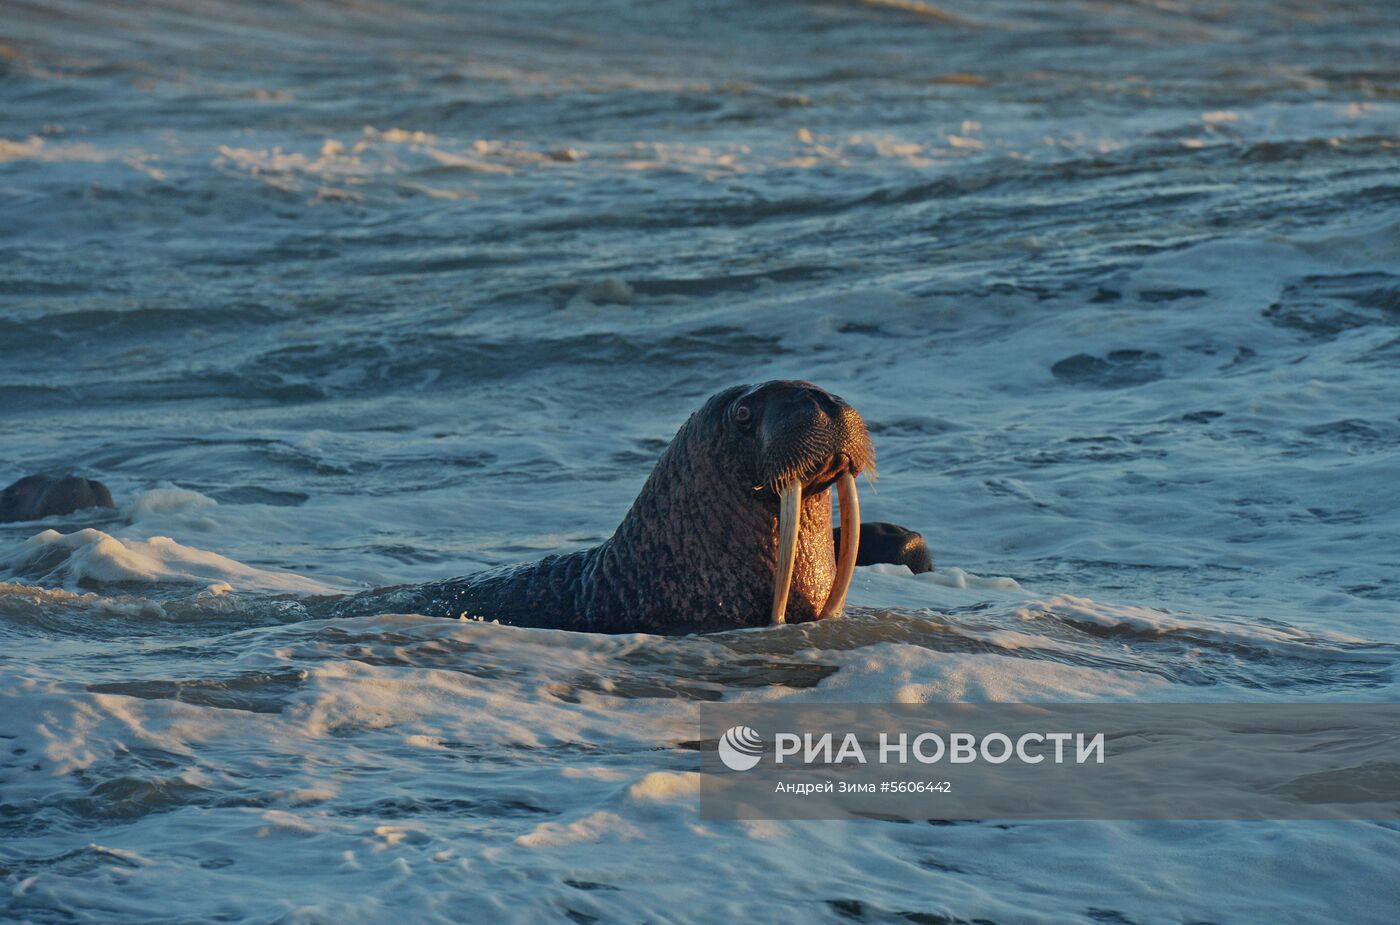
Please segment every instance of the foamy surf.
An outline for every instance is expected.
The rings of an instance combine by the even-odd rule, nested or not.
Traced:
[[[168,536],[153,536],[148,539],[119,538],[91,527],[66,534],[50,529],[35,535],[0,558],[0,570],[9,577],[68,589],[107,585],[144,584],[187,586],[204,586],[211,591],[291,592],[305,594],[332,593],[336,590],[319,582],[285,571],[255,568],[216,553],[181,544]]]
[[[403,615],[296,623],[236,633],[203,654],[198,677],[131,677],[121,670],[100,671],[81,685],[52,680],[53,654],[0,683],[0,714],[12,759],[5,764],[7,803],[40,819],[50,812],[104,834],[59,865],[40,862],[26,870],[10,900],[20,908],[95,903],[108,890],[165,885],[139,907],[193,915],[206,901],[185,877],[223,892],[235,878],[255,878],[264,888],[239,894],[237,914],[314,921],[329,915],[379,921],[397,904],[440,904],[443,894],[499,903],[503,921],[530,921],[541,907],[604,915],[618,912],[702,923],[719,913],[777,918],[793,906],[911,912],[977,906],[983,915],[1025,920],[1014,910],[1034,888],[1044,922],[1072,915],[1083,895],[1112,895],[1126,918],[1151,918],[1159,876],[1192,876],[1197,889],[1175,903],[1185,915],[1248,915],[1254,901],[1225,888],[1241,876],[1260,878],[1252,848],[1260,837],[1288,846],[1263,877],[1273,898],[1317,908],[1316,858],[1347,857],[1346,866],[1322,862],[1342,883],[1365,884],[1389,863],[1394,833],[1386,826],[1349,824],[1086,824],[899,826],[870,823],[710,822],[697,818],[697,777],[684,743],[693,738],[699,702],[717,698],[771,702],[894,702],[1176,699],[1183,688],[1148,665],[1091,666],[1015,650],[963,652],[961,621],[941,622],[919,641],[889,639],[890,620],[858,615],[825,626],[780,628],[684,639],[558,633]],[[855,840],[862,848],[836,873],[815,874],[788,849],[794,840],[827,852]],[[947,891],[934,899],[904,895],[911,870],[928,870]],[[696,878],[721,877],[750,896],[707,900],[696,889]],[[285,864],[290,851],[321,872],[310,884]],[[178,858],[188,851],[213,862],[191,873]],[[197,831],[169,824],[192,813],[202,820]],[[1213,845],[1209,873],[1198,865],[1204,846]],[[353,903],[336,883],[355,881]],[[1114,863],[1089,877],[1106,852]],[[692,852],[683,869],[666,859]],[[293,902],[278,894],[303,883]]]

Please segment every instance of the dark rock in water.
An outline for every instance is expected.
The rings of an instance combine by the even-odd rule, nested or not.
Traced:
[[[32,520],[68,514],[80,510],[97,507],[115,508],[112,497],[106,486],[99,482],[74,476],[55,478],[43,475],[31,475],[20,479],[0,492],[0,523]]]
[[[915,574],[933,571],[933,561],[923,536],[919,533],[888,522],[861,523],[860,540],[856,564],[860,566],[884,563],[905,565]],[[840,526],[833,528],[834,541],[838,549],[840,542]]]

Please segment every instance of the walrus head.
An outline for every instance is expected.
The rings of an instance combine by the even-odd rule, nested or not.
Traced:
[[[40,474],[21,478],[0,492],[0,523],[38,519],[69,514],[79,510],[97,507],[111,508],[115,505],[109,490],[100,482],[74,476],[55,478]]]
[[[646,623],[701,629],[803,621],[840,615],[853,574],[860,532],[856,475],[873,470],[875,451],[861,416],[844,400],[807,381],[781,380],[734,387],[715,395],[681,427],[610,542],[612,553],[597,576],[605,584],[646,589],[624,605],[632,614],[647,613]],[[842,523],[840,554],[832,548],[831,487],[837,487]],[[621,574],[640,561],[646,563],[647,580]]]
[[[833,585],[817,616],[825,618],[841,614],[855,567],[860,531],[860,517],[855,475],[874,466],[874,449],[861,416],[846,401],[806,381],[776,380],[748,389],[733,399],[727,414],[740,433],[752,435],[755,454],[754,491],[771,493],[779,502],[779,535],[770,619],[773,624],[784,624],[797,556],[804,495],[820,495],[836,484],[845,536],[836,563]]]

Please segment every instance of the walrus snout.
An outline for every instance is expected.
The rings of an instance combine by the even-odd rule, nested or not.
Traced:
[[[809,493],[826,490],[844,473],[854,476],[873,468],[875,453],[865,423],[857,411],[846,401],[809,382],[801,381],[780,381],[766,384],[753,392],[766,391],[758,433],[760,440],[756,488],[779,492],[783,486],[796,481]],[[754,392],[739,401],[754,400]]]

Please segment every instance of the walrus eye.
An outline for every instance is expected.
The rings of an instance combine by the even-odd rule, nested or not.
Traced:
[[[733,420],[740,425],[743,429],[747,430],[751,424],[753,415],[751,409],[746,405],[738,405],[732,413]]]

